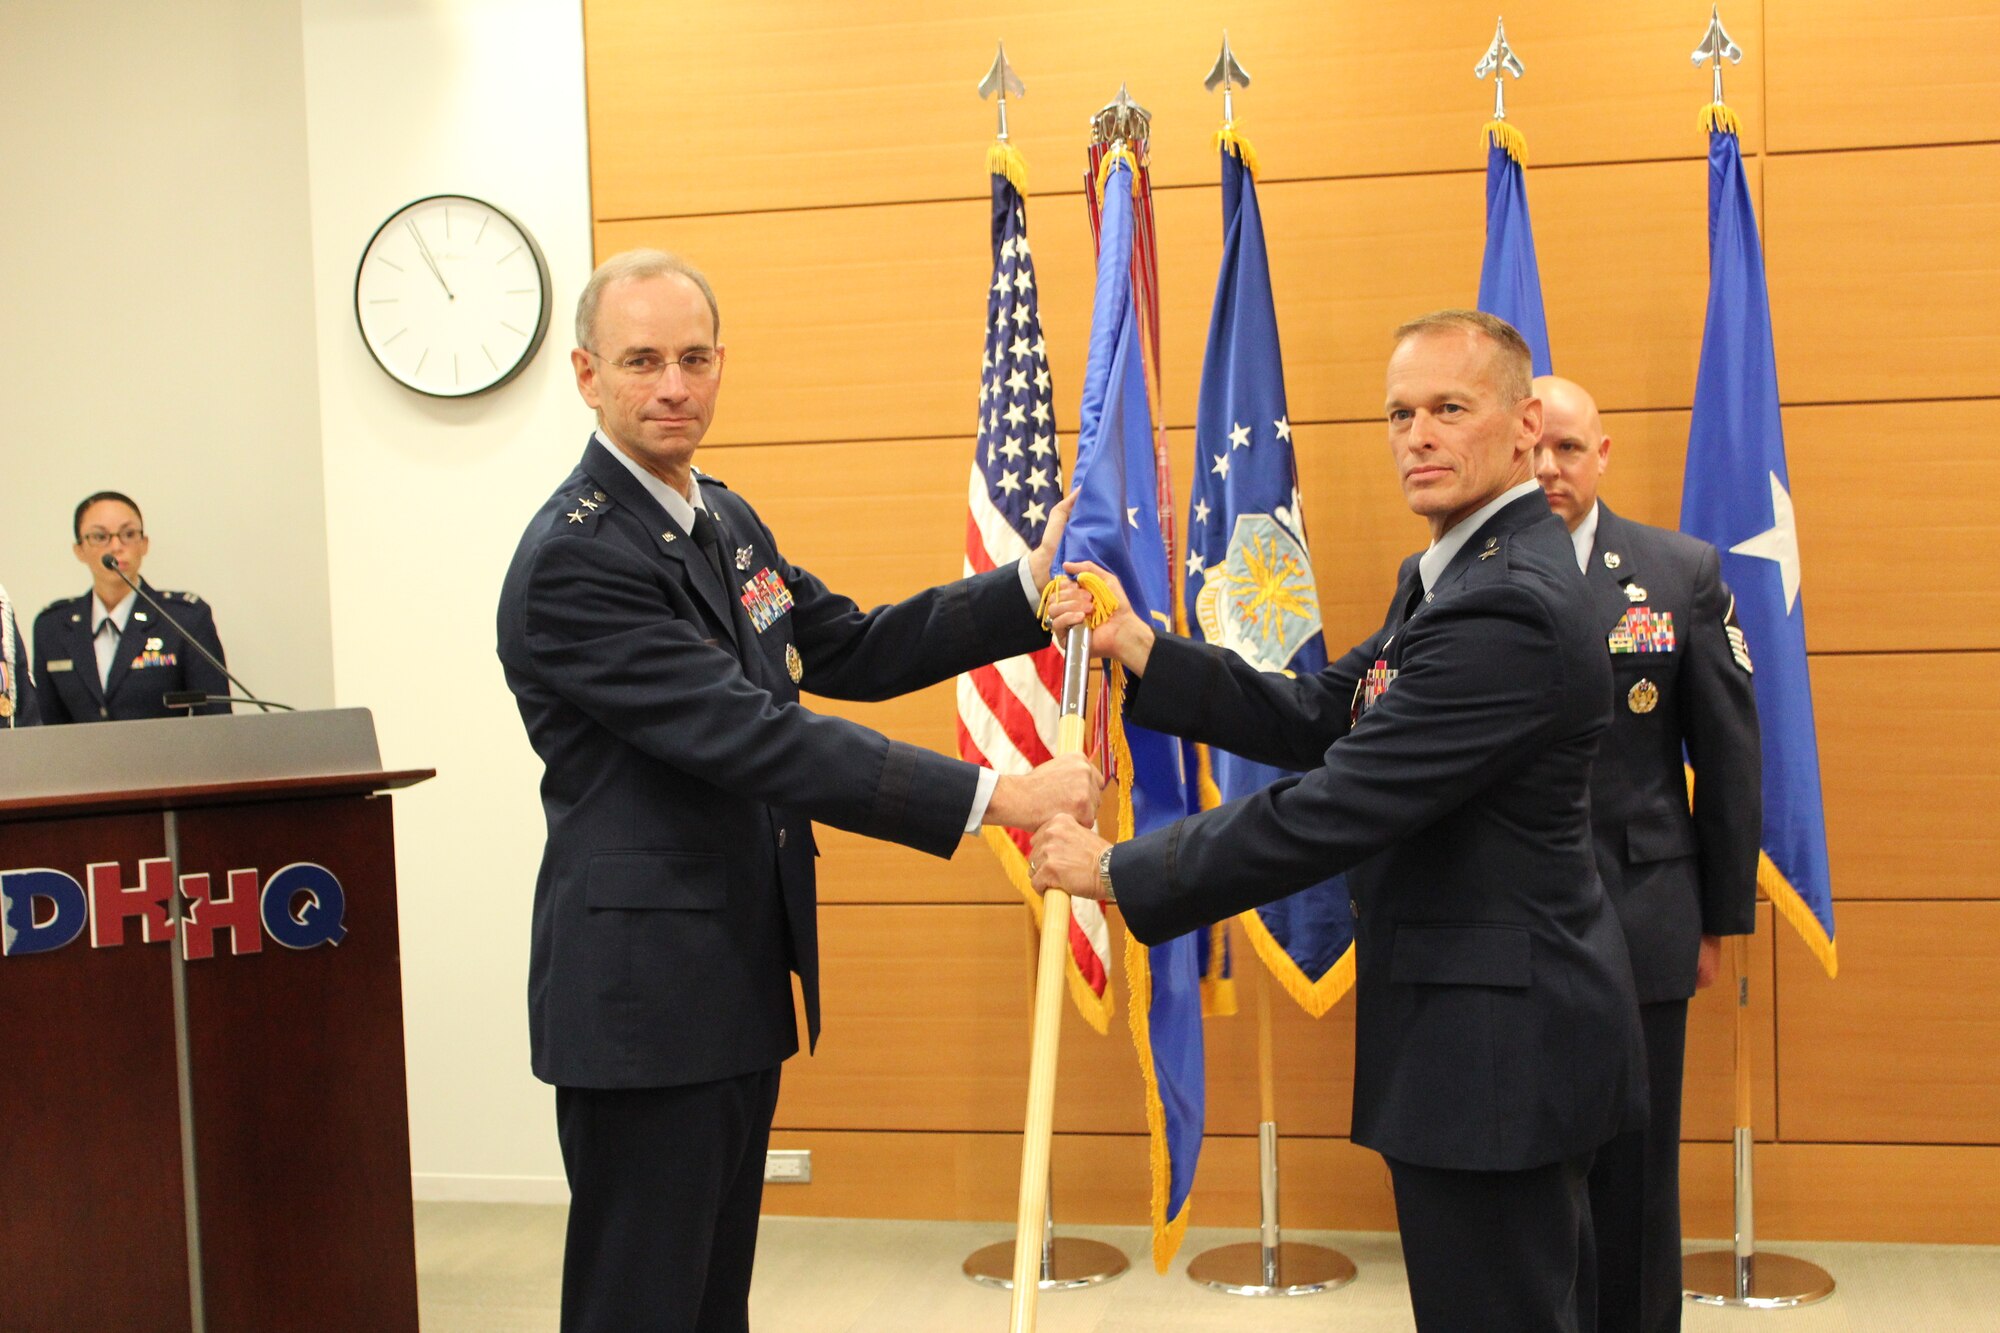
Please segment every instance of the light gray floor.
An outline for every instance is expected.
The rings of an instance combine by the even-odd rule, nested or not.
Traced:
[[[751,1309],[756,1333],[970,1333],[1007,1328],[1007,1293],[974,1286],[959,1273],[965,1255],[1008,1234],[1005,1224],[767,1219],[763,1224]],[[1186,1260],[1213,1245],[1252,1239],[1250,1233],[1194,1228],[1168,1276],[1151,1272],[1144,1229],[1079,1227],[1065,1232],[1118,1244],[1139,1269],[1095,1289],[1041,1296],[1038,1326],[1045,1333],[1152,1333],[1167,1329],[1203,1333],[1289,1333],[1292,1329],[1398,1333],[1413,1329],[1396,1238],[1390,1233],[1288,1233],[1287,1239],[1335,1245],[1356,1262],[1361,1276],[1334,1293],[1287,1300],[1251,1300],[1210,1293],[1185,1278]],[[1822,1264],[1840,1284],[1833,1298],[1817,1306],[1773,1313],[1688,1307],[1684,1324],[1689,1333],[1725,1333],[1756,1328],[1771,1333],[1956,1333],[2000,1329],[2000,1248],[1788,1243],[1771,1247]],[[427,1203],[415,1209],[423,1333],[552,1333],[556,1330],[564,1209],[546,1206]]]

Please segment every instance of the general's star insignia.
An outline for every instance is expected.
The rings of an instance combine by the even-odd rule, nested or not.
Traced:
[[[576,509],[568,512],[567,516],[570,523],[580,523],[584,521],[585,515],[581,509]]]

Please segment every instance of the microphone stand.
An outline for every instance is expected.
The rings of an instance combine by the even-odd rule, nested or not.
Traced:
[[[209,664],[213,666],[252,703],[265,713],[276,707],[285,711],[295,711],[282,704],[268,704],[255,696],[253,692],[228,670],[225,664],[182,625],[164,605],[119,567],[115,556],[107,552],[100,559],[100,565],[116,575],[140,598],[167,621]],[[193,700],[185,699],[169,706],[191,708],[199,703],[220,702],[233,697],[201,695]]]

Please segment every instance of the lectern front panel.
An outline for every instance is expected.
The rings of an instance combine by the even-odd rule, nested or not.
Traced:
[[[135,1330],[176,1333],[191,1326],[168,946],[140,903],[149,877],[157,884],[167,848],[160,814],[137,814],[0,824],[0,875],[5,875],[5,952],[0,957],[0,1203],[1,1268],[10,1276],[0,1288],[0,1326],[12,1330]]]
[[[255,892],[259,911],[239,908],[243,938],[219,931],[189,936],[191,949],[211,954],[188,963],[188,995],[205,1281],[211,1329],[295,1333],[338,1327],[381,1333],[416,1333],[416,1281],[390,797],[382,795],[184,810],[178,817],[181,871],[205,874],[216,899]]]

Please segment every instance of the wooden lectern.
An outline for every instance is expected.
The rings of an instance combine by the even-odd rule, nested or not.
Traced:
[[[383,772],[369,712],[357,708],[0,731],[0,1262],[0,1322],[7,1330],[180,1333],[355,1329],[415,1333],[418,1327],[395,871],[389,791],[433,776],[432,770]]]

